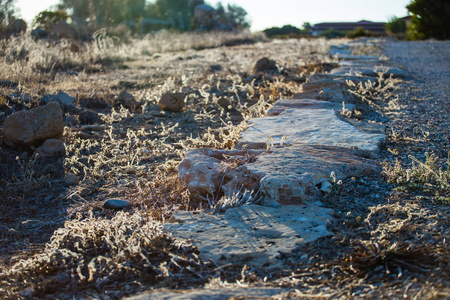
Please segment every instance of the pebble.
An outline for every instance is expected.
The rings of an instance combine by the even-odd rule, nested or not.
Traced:
[[[119,210],[127,207],[130,205],[129,201],[117,199],[109,199],[104,202],[103,207],[107,209],[114,209]]]

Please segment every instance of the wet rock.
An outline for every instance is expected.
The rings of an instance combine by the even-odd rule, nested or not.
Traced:
[[[160,108],[165,111],[178,112],[182,112],[185,106],[185,102],[184,101],[185,95],[182,93],[165,93],[161,98],[158,104],[159,104]]]
[[[37,147],[44,141],[51,138],[60,139],[64,131],[64,127],[61,109],[59,103],[49,103],[49,104],[29,110],[23,110],[13,114],[6,119],[4,123],[4,140],[7,145],[15,149]]]
[[[56,139],[47,139],[42,145],[37,148],[35,152],[39,154],[40,156],[45,157],[56,157],[54,158],[64,157],[66,154],[66,149],[65,144],[63,141]]]
[[[140,104],[136,101],[134,96],[126,91],[122,91],[118,96],[117,99],[117,103],[121,105],[126,108],[131,109],[129,110],[134,111],[139,105]]]
[[[129,206],[130,204],[128,201],[119,199],[109,199],[104,202],[103,207],[107,209],[113,209],[118,210],[123,209]]]
[[[273,60],[268,59],[270,58],[264,57],[257,61],[257,62],[254,67],[254,71],[255,73],[260,72],[278,72],[278,68],[276,62]]]

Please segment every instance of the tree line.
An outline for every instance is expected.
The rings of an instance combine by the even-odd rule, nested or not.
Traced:
[[[151,1],[143,0],[60,0],[56,10],[49,10],[39,13],[34,22],[34,26],[44,29],[48,29],[58,23],[65,22],[72,25],[78,31],[83,31],[87,34],[91,34],[101,28],[113,28],[119,26],[125,27],[133,33],[146,33],[165,28],[183,32],[201,29],[201,25],[196,20],[194,13],[195,7],[209,4],[203,0],[155,0]],[[412,0],[406,7],[411,18],[408,22],[402,19],[392,17],[387,24],[387,31],[394,33],[405,33],[408,39],[419,39],[434,38],[443,40],[450,39],[450,0]],[[224,5],[219,2],[215,8],[214,15],[215,21],[223,25],[223,28],[238,30],[249,28],[250,24],[247,13],[243,8],[237,5]],[[17,25],[16,12],[14,4],[15,0],[0,0],[0,35],[6,31]],[[296,34],[304,34],[308,32],[308,26],[300,30],[285,26],[281,31],[277,28],[268,29],[268,34],[277,35],[281,33]]]

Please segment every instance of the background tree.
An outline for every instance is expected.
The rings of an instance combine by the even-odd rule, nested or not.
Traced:
[[[446,0],[414,0],[406,7],[412,15],[412,19],[408,27],[408,37],[411,39],[417,39],[434,38],[442,40],[450,39],[450,1]]]
[[[387,23],[385,25],[385,29],[388,35],[389,35],[396,38],[403,39],[406,37],[407,25],[407,21],[403,18],[399,18],[395,16],[389,18]]]
[[[15,0],[0,0],[0,30],[5,29],[6,29],[10,23],[12,23],[15,19],[14,15],[16,11],[15,12],[15,8],[14,4]]]
[[[51,29],[57,24],[61,22],[66,22],[69,18],[69,16],[65,11],[61,10],[53,11],[46,10],[41,12],[35,17],[35,18],[33,22],[34,27],[45,30],[49,30]]]
[[[120,24],[127,24],[133,27],[144,17],[146,10],[146,0],[99,0],[95,1],[91,0],[61,0],[60,8],[71,12],[71,17],[73,24],[78,30],[82,30],[91,35],[97,29],[111,27]]]
[[[229,28],[240,30],[246,29],[250,28],[250,22],[247,17],[248,13],[241,7],[237,5],[232,5],[228,4],[226,9],[220,1],[216,7],[216,13],[218,21]]]
[[[193,30],[192,23],[193,25],[194,11],[195,7],[198,5],[204,4],[204,0],[158,0],[152,5],[150,5],[148,10],[150,14],[158,19],[166,21],[171,25],[171,28],[179,30],[183,32]]]

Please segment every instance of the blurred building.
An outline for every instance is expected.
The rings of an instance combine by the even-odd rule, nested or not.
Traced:
[[[373,22],[365,20],[362,20],[358,22],[327,22],[315,24],[312,29],[313,35],[318,35],[322,32],[324,32],[331,29],[341,31],[352,31],[358,28],[362,28],[376,34],[383,34],[385,31],[385,22]]]

